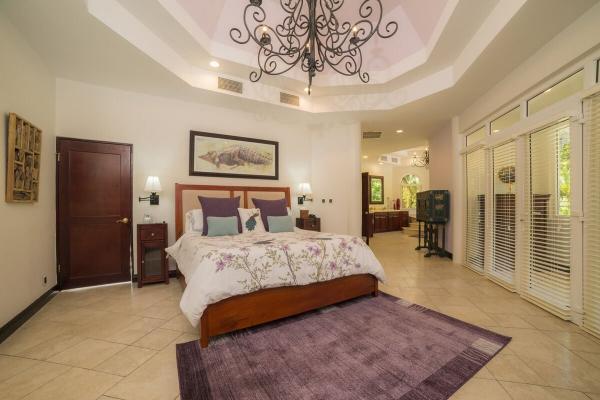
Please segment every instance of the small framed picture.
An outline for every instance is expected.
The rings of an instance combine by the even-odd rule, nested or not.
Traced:
[[[268,179],[277,180],[279,176],[278,162],[279,152],[279,143],[274,141],[194,131],[190,131],[189,176],[207,176],[237,178]]]

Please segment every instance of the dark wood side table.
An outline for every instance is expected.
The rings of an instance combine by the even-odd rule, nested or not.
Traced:
[[[321,228],[320,218],[296,218],[296,227],[300,229],[316,231],[320,232]]]
[[[168,246],[168,232],[166,223],[158,223],[154,224],[137,224],[137,257],[138,275],[137,273],[138,285],[140,288],[147,283],[165,282],[167,285],[169,282],[168,265],[166,258],[165,248]]]

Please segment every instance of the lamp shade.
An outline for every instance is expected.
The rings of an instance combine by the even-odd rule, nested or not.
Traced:
[[[307,195],[312,194],[312,192],[310,184],[305,182],[306,183],[300,183],[299,187],[299,191],[301,195]]]
[[[162,189],[159,178],[156,176],[148,176],[144,189],[145,192],[155,193],[160,191],[161,193]]]

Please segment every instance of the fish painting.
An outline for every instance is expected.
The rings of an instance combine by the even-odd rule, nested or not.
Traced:
[[[279,143],[275,141],[194,131],[190,131],[190,176],[204,176],[261,179],[279,179]]]
[[[198,157],[213,164],[218,168],[224,165],[234,168],[250,164],[259,165],[270,165],[273,161],[272,156],[265,152],[260,152],[243,145],[233,145],[221,151],[210,151]]]

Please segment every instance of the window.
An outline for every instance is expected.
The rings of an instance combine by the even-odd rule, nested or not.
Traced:
[[[485,149],[480,149],[465,155],[466,179],[466,194],[467,200],[465,240],[465,258],[466,266],[479,272],[483,272],[484,268],[485,232],[485,191],[486,187],[485,176]]]
[[[384,176],[369,176],[369,204],[384,204]]]
[[[517,123],[520,119],[521,109],[519,105],[517,107],[509,111],[491,122],[491,130],[492,134],[496,134],[505,129]]]
[[[536,96],[531,99],[527,102],[527,115],[531,115],[582,90],[584,82],[584,71],[580,70]]]
[[[570,311],[570,240],[571,236],[570,221],[570,179],[566,177],[570,175],[570,132],[568,119],[528,135],[528,167],[524,216],[526,223],[526,249],[521,294],[533,301],[545,306],[549,310],[564,318],[568,318]]]
[[[584,126],[584,138],[585,160],[584,164],[588,167],[585,174],[584,187],[585,187],[584,210],[585,219],[584,226],[584,262],[583,293],[583,327],[596,335],[600,335],[600,157],[596,156],[600,153],[600,93],[585,101],[585,110],[586,122]]]
[[[416,209],[416,201],[417,193],[420,189],[420,180],[417,176],[413,175],[405,175],[401,181],[401,190],[402,208]]]
[[[493,189],[492,227],[491,256],[490,270],[486,272],[493,278],[510,287],[514,286],[516,244],[515,240],[516,228],[516,143],[512,141],[493,148],[492,153]]]
[[[480,141],[485,138],[486,133],[486,129],[485,126],[484,126],[471,133],[466,136],[466,145],[469,146]]]

